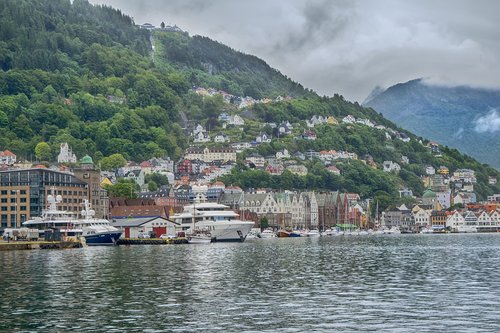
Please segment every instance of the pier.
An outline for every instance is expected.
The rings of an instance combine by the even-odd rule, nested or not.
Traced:
[[[0,241],[0,251],[17,250],[25,250],[48,249],[59,249],[80,248],[84,246],[81,242],[71,241],[62,241],[64,242],[58,241],[9,241],[11,242],[4,241]]]
[[[127,238],[119,239],[117,243],[117,245],[152,245],[175,244],[186,244],[188,243],[186,238],[184,237],[178,237],[176,238],[165,239],[157,238]]]

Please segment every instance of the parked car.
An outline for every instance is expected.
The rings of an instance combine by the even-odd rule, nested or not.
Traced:
[[[171,235],[166,234],[162,234],[161,236],[160,234],[160,239],[172,239],[176,237]]]
[[[138,236],[138,238],[147,239],[151,238],[149,237],[151,236],[147,233],[140,233]]]

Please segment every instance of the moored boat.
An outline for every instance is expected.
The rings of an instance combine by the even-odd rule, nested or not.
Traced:
[[[109,221],[105,219],[99,219],[94,217],[95,211],[90,209],[90,205],[86,199],[84,203],[84,210],[81,211],[82,218],[77,218],[76,213],[60,210],[56,206],[64,200],[60,195],[54,196],[55,189],[52,189],[52,194],[47,196],[48,208],[42,211],[42,216],[23,222],[24,226],[36,228],[43,232],[48,230],[52,233],[56,232],[65,237],[66,240],[79,241],[84,237],[85,244],[90,246],[97,245],[115,245],[123,232],[111,225]]]
[[[111,225],[108,220],[104,219],[95,218],[95,211],[91,209],[90,204],[86,199],[84,202],[84,208],[81,213],[82,217],[77,223],[82,227],[82,236],[84,237],[86,245],[92,246],[101,245],[116,245],[118,240],[122,234],[122,231]]]
[[[320,233],[318,229],[313,229],[311,230],[310,230],[305,233],[306,237],[320,237]]]
[[[182,229],[187,230],[194,224],[194,229],[207,230],[212,235],[212,241],[217,242],[236,241],[243,242],[255,223],[251,221],[244,221],[239,219],[239,214],[229,209],[229,206],[212,202],[196,202],[192,204],[184,206],[183,212],[170,216],[173,221],[181,225]]]
[[[212,242],[212,237],[211,233],[206,230],[195,229],[194,231],[191,231],[191,228],[186,234],[186,238],[189,244],[207,244]]]
[[[290,233],[288,231],[281,229],[276,232],[277,237],[289,237],[290,235]]]
[[[260,233],[260,237],[264,239],[270,238],[274,238],[277,237],[273,230],[269,229],[266,229]]]

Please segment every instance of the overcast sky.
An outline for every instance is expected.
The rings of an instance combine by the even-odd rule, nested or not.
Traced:
[[[500,1],[470,0],[301,0],[101,0],[90,0],[91,3],[107,4],[134,18],[135,23],[140,24],[147,22],[157,26],[163,21],[168,25],[176,25],[194,35],[202,35],[223,43],[237,50],[260,57],[270,65],[294,80],[322,95],[343,94],[348,100],[362,102],[375,86],[386,87],[420,77],[428,78],[430,82],[452,85],[462,84],[486,87],[500,87]]]

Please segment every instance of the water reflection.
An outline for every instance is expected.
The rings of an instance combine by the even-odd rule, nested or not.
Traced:
[[[2,295],[0,299],[0,331],[105,331],[192,332],[197,330],[236,332],[373,331],[404,331],[425,332],[448,331],[500,331],[499,279],[500,255],[500,235],[400,235],[402,236],[305,238],[257,240],[240,244],[213,244],[209,245],[102,247],[54,251],[21,251],[0,253]]]

